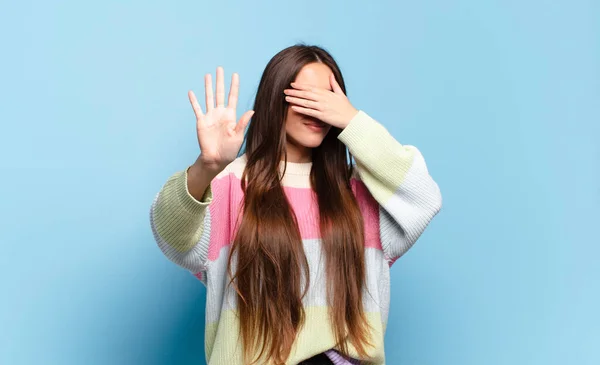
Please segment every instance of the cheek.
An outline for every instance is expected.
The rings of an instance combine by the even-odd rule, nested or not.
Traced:
[[[286,131],[289,132],[294,133],[294,131],[298,131],[303,125],[304,124],[302,116],[297,113],[296,113],[290,109],[288,109],[285,122]]]

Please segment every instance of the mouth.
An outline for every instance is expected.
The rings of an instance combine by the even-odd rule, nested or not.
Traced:
[[[304,123],[309,129],[317,131],[321,131],[325,129],[327,126],[327,124],[322,122],[311,121],[311,122]]]

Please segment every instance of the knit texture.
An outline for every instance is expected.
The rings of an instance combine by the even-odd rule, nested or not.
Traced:
[[[283,174],[285,161],[280,163],[284,191],[296,216],[310,270],[309,274],[310,284],[308,294],[302,299],[307,318],[298,335],[286,364],[294,364],[323,352],[337,363],[385,364],[384,339],[390,303],[390,266],[413,245],[441,207],[442,199],[438,186],[429,174],[424,160],[417,147],[399,144],[385,128],[363,111],[359,111],[337,138],[348,147],[356,161],[355,172],[351,179],[351,185],[364,219],[365,241],[366,287],[363,293],[363,303],[367,319],[371,327],[374,346],[369,348],[369,358],[360,358],[352,344],[348,344],[352,359],[347,360],[338,355],[332,326],[329,322],[324,259],[322,254],[316,195],[310,187],[309,176],[313,163],[288,163]],[[207,287],[205,342],[206,361],[210,365],[243,365],[235,291],[227,282],[227,258],[235,235],[234,226],[243,198],[240,182],[246,162],[246,155],[241,155],[215,177],[201,199],[196,201],[190,194],[187,187],[187,169],[177,172],[169,178],[155,198],[150,211],[150,222],[156,242],[167,258],[195,275]]]

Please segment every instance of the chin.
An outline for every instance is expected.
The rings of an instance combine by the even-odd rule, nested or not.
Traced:
[[[295,144],[307,148],[315,148],[320,146],[325,138],[330,129],[329,127],[325,130],[318,132],[313,131],[305,129],[306,127],[302,125],[303,129],[295,129],[288,132],[287,137]]]
[[[325,135],[314,135],[310,136],[307,136],[298,141],[303,146],[309,148],[313,148],[317,147],[321,145],[325,137]]]
[[[301,143],[304,147],[311,148],[315,148],[320,146],[323,140],[324,139],[320,139],[317,141],[305,141],[302,143]]]

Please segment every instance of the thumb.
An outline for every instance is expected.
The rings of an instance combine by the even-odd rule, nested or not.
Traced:
[[[250,110],[243,114],[235,128],[236,133],[243,133],[251,118],[254,115],[254,111]]]
[[[338,94],[345,95],[342,89],[338,83],[336,79],[334,73],[330,74],[330,83],[334,93]]]

